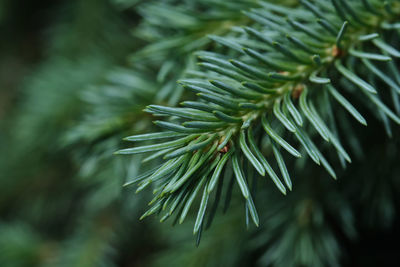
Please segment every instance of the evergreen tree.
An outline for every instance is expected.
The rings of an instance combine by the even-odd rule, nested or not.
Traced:
[[[0,3],[0,20],[3,40],[2,45],[0,107],[0,266],[350,266],[396,266],[397,246],[381,240],[398,238],[398,210],[400,186],[399,148],[400,95],[400,2],[396,0],[259,0],[150,0],[76,0],[24,5],[23,1],[4,1]]]

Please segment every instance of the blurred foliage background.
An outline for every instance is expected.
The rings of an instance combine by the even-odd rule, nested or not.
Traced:
[[[241,11],[254,5],[256,1],[178,0],[149,1],[131,0],[46,0],[40,1],[18,0],[1,0],[0,6],[0,266],[10,267],[31,266],[301,266],[398,266],[397,254],[400,248],[397,241],[400,237],[399,216],[400,169],[399,130],[394,128],[391,139],[386,136],[381,124],[372,116],[367,117],[369,124],[367,130],[357,125],[349,125],[356,134],[353,142],[361,153],[346,170],[338,172],[339,181],[328,180],[323,170],[313,166],[301,167],[294,182],[295,191],[284,198],[270,184],[258,190],[256,197],[264,202],[258,207],[261,221],[261,227],[246,229],[239,192],[235,188],[229,210],[224,214],[218,212],[212,226],[204,234],[200,246],[196,248],[192,230],[193,220],[175,227],[152,218],[139,221],[151,193],[135,195],[133,190],[121,188],[127,177],[133,177],[139,172],[141,157],[116,157],[111,154],[123,145],[122,138],[133,133],[139,133],[152,128],[151,117],[141,111],[146,105],[155,103],[173,105],[192,96],[176,86],[176,80],[197,69],[193,52],[199,49],[222,50],[208,39],[207,34],[225,35],[231,27],[248,23]],[[297,1],[279,1],[290,6]]]

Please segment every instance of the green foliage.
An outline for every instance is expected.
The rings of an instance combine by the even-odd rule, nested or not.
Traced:
[[[129,184],[139,183],[137,192],[154,183],[152,206],[142,217],[165,211],[162,221],[176,210],[181,224],[196,195],[204,189],[194,231],[200,234],[206,207],[211,190],[207,190],[211,182],[218,179],[228,158],[252,219],[258,226],[258,218],[243,167],[249,163],[262,177],[268,174],[284,195],[286,190],[267,160],[267,150],[272,150],[287,187],[291,190],[291,180],[279,147],[283,148],[296,157],[309,156],[317,165],[322,165],[333,178],[337,177],[334,169],[315,143],[319,136],[334,147],[342,163],[351,161],[350,157],[339,140],[339,132],[333,131],[337,126],[333,124],[328,127],[326,123],[332,99],[340,104],[362,124],[366,124],[365,119],[342,94],[350,94],[380,116],[388,132],[390,128],[389,119],[400,125],[400,117],[383,102],[386,92],[377,89],[382,82],[389,85],[394,106],[398,101],[398,72],[395,64],[399,51],[393,46],[398,38],[397,19],[400,9],[398,2],[362,1],[347,2],[335,0],[328,6],[326,1],[302,2],[302,8],[289,8],[260,1],[260,6],[244,13],[255,22],[243,28],[235,28],[225,37],[210,35],[211,39],[228,50],[223,53],[201,51],[197,53],[203,72],[190,72],[185,79],[178,81],[184,88],[197,94],[197,101],[182,102],[183,107],[147,106],[146,111],[154,115],[169,118],[154,124],[169,131],[128,137],[130,141],[161,139],[159,143],[120,150],[118,154],[150,153],[151,159],[162,158],[166,160],[155,172],[147,173]],[[284,139],[297,140],[301,145],[302,154]],[[173,202],[179,202],[181,208],[177,207]]]
[[[7,61],[0,60],[0,67],[6,66],[6,77],[21,87],[12,93],[7,84],[0,93],[0,236],[0,266],[275,266],[347,266],[390,265],[390,256],[396,257],[397,247],[387,247],[381,242],[383,235],[396,227],[400,170],[396,161],[400,155],[397,128],[392,127],[392,121],[399,124],[400,104],[398,97],[400,86],[398,52],[400,6],[398,1],[361,0],[261,0],[151,0],[55,1],[45,13],[52,18],[38,38],[43,42],[37,63],[24,67],[31,72],[27,77]],[[140,220],[150,215],[158,215],[161,222],[170,221],[175,227],[152,220]],[[5,55],[19,47],[10,42],[0,52]],[[18,7],[18,1],[4,1],[0,8]],[[0,10],[0,22],[13,16]],[[128,147],[113,154],[118,148],[127,146],[127,142],[135,142],[133,147]]]

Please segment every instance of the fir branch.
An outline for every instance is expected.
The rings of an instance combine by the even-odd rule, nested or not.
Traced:
[[[174,160],[169,159],[158,171],[143,178],[139,185],[141,189],[151,184],[156,174],[157,178],[155,204],[160,206],[178,198],[182,209],[178,214],[181,223],[196,194],[203,186],[207,188],[210,182],[215,183],[229,156],[237,182],[245,200],[252,199],[242,167],[248,163],[262,176],[268,174],[282,192],[286,192],[270,166],[260,146],[253,141],[266,136],[257,129],[262,125],[266,132],[276,143],[269,141],[286,184],[291,190],[291,182],[282,157],[278,150],[278,145],[297,157],[301,156],[280,134],[276,125],[280,125],[293,134],[313,161],[323,166],[332,177],[337,178],[334,169],[322,154],[313,140],[313,132],[308,123],[326,141],[334,146],[341,158],[352,161],[335,133],[329,129],[317,108],[319,91],[328,91],[354,117],[362,124],[366,124],[365,120],[349,101],[340,94],[337,90],[356,88],[355,97],[373,105],[373,112],[380,111],[384,119],[388,117],[400,125],[399,116],[385,105],[379,97],[373,80],[380,79],[394,88],[398,87],[398,70],[393,62],[399,51],[391,45],[393,39],[397,36],[396,26],[400,12],[400,3],[382,3],[376,0],[347,2],[340,0],[332,0],[332,6],[327,7],[325,0],[311,2],[304,0],[302,8],[288,8],[268,3],[261,2],[261,6],[246,13],[256,23],[243,29],[237,37],[210,37],[216,42],[240,53],[232,60],[218,53],[201,52],[199,57],[203,62],[199,64],[212,79],[207,82],[201,77],[182,81],[183,87],[197,93],[199,101],[181,103],[192,109],[178,107],[172,108],[149,106],[147,111],[155,115],[171,114],[170,121],[155,121],[158,126],[187,137],[172,141],[120,151],[116,154],[124,154],[130,151],[148,151],[148,147],[170,148],[170,144],[183,153],[171,152],[178,157]],[[202,218],[206,203],[205,199],[201,204],[199,213]],[[256,211],[253,207],[250,212],[258,225]],[[192,147],[200,143],[205,145],[198,149]],[[211,190],[204,190],[206,200]],[[347,82],[348,86],[337,87],[341,83]],[[199,231],[199,221],[195,226],[195,232]],[[153,214],[154,206],[145,215]],[[389,75],[379,69],[391,70]],[[361,99],[360,92],[367,97]]]

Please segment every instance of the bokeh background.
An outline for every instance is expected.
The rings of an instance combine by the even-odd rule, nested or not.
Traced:
[[[367,130],[357,125],[347,126],[357,134],[349,136],[355,152],[354,163],[338,173],[339,181],[330,180],[325,173],[315,166],[300,167],[294,183],[295,192],[284,198],[270,183],[258,190],[259,211],[262,227],[246,229],[243,205],[235,189],[230,207],[225,214],[219,209],[212,226],[204,232],[200,246],[196,247],[192,231],[193,219],[172,227],[170,222],[159,223],[157,217],[139,221],[139,217],[146,209],[151,191],[136,195],[133,189],[121,187],[126,179],[141,171],[140,157],[118,157],[111,154],[125,145],[123,137],[152,129],[151,117],[141,112],[145,105],[153,103],[173,105],[190,96],[176,86],[176,81],[187,72],[196,71],[194,51],[198,49],[222,50],[207,38],[207,34],[224,35],[232,26],[246,24],[247,20],[240,11],[253,5],[256,1],[231,1],[91,0],[0,0],[0,263],[0,267],[61,266],[93,267],[98,266],[303,266],[399,266],[398,258],[400,233],[399,206],[400,178],[400,155],[399,128],[394,127],[389,134],[373,115],[366,115],[369,123]],[[289,5],[297,1],[279,1]]]

